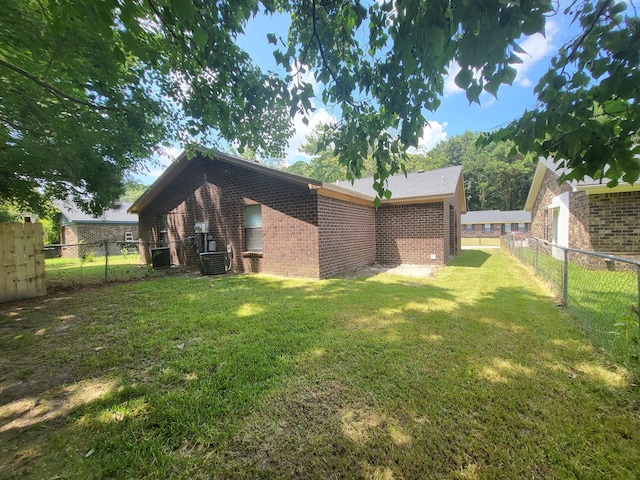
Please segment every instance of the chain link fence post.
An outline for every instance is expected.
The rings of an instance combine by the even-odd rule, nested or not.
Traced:
[[[105,263],[104,280],[105,285],[108,281],[108,267],[109,247],[109,242],[105,240],[104,242],[105,254]]]
[[[636,271],[638,291],[638,298],[637,296],[638,303],[636,307],[636,313],[638,317],[638,326],[639,336],[638,340],[639,346],[640,348],[640,265],[636,265]]]
[[[568,303],[568,284],[569,276],[568,272],[569,266],[569,253],[568,249],[564,249],[563,282],[563,299],[565,307]]]

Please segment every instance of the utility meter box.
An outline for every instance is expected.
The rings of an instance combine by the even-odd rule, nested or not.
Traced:
[[[195,233],[208,233],[209,231],[209,223],[207,222],[198,222],[194,225],[194,229]]]

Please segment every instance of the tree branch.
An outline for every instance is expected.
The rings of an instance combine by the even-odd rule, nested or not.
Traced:
[[[52,94],[59,98],[63,98],[77,104],[85,106],[94,110],[107,111],[126,111],[126,109],[101,105],[96,104],[76,97],[67,93],[60,89],[46,82],[38,77],[19,67],[9,62],[2,58],[0,58],[0,66],[3,66],[21,75],[37,84]]]
[[[316,6],[316,0],[313,0],[312,5],[312,38],[315,38],[318,43],[318,48],[322,61],[324,67],[329,73],[332,79],[338,88],[342,89],[341,83],[331,68],[326,58],[323,46],[317,29]],[[352,101],[347,98],[343,98],[345,102],[355,108],[359,107]]]
[[[606,0],[600,8],[596,14],[592,23],[580,37],[576,43],[572,46],[573,50],[567,57],[567,63],[571,62],[576,54],[579,48],[585,40],[589,34],[593,31],[598,21],[604,12],[610,5],[614,0]]]

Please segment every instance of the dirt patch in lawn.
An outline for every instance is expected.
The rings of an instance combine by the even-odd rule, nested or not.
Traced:
[[[439,267],[428,265],[405,264],[397,265],[387,265],[375,263],[337,274],[335,278],[346,279],[354,278],[371,277],[381,274],[387,274],[405,277],[420,278],[433,278]]]

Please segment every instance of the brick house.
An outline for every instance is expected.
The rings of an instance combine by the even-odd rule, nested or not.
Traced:
[[[484,210],[482,211],[471,211],[461,215],[462,233],[462,238],[496,238],[511,232],[516,231],[528,235],[530,229],[531,219],[531,213],[523,210],[506,211],[494,210]]]
[[[58,211],[58,223],[60,234],[59,242],[63,245],[69,245],[60,247],[60,256],[70,258],[78,257],[80,251],[92,252],[95,256],[105,256],[104,241],[109,242],[109,255],[119,255],[125,242],[136,242],[138,238],[138,216],[126,212],[132,203],[121,202],[117,207],[107,210],[101,217],[94,217],[81,211],[79,207],[69,202],[54,201],[54,204]]]
[[[555,164],[552,159],[540,158],[525,205],[525,210],[530,211],[532,217],[531,236],[548,240],[556,245],[590,251],[637,258],[640,256],[640,184],[632,185],[622,182],[614,188],[610,188],[596,180],[587,177],[582,181],[566,181],[559,184],[559,179],[566,171],[563,167]]]
[[[204,241],[199,243],[196,224],[208,224],[207,240],[215,242],[216,251],[232,250],[231,269],[236,272],[262,272],[286,276],[324,278],[342,271],[377,262],[388,264],[408,263],[442,265],[460,251],[460,213],[466,211],[461,167],[413,174],[400,178],[392,177],[388,184],[394,195],[376,210],[371,179],[358,181],[355,185],[329,184],[221,153],[199,154],[189,160],[184,152],[130,208],[128,212],[139,215],[140,238],[152,246],[169,245],[171,264],[197,266]],[[150,261],[151,253],[148,247],[144,252],[146,262]]]

